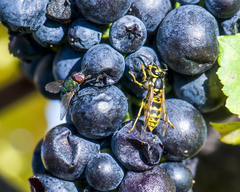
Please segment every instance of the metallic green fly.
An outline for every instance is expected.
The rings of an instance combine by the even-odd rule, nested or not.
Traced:
[[[87,79],[91,78],[90,74],[86,77],[83,72],[86,70],[84,70],[80,72],[73,72],[72,75],[65,80],[59,80],[52,82],[48,83],[45,87],[45,89],[51,93],[57,93],[61,91],[60,95],[61,99],[60,120],[61,119],[62,120],[66,114],[70,104],[73,97],[79,90],[81,85],[84,83],[88,82]]]

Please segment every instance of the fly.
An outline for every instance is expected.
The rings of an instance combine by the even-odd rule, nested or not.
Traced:
[[[45,89],[51,93],[57,93],[61,91],[60,95],[61,101],[60,115],[60,119],[62,120],[66,114],[69,107],[71,103],[73,97],[79,90],[81,85],[84,83],[88,82],[87,79],[91,78],[90,74],[86,77],[84,74],[85,69],[80,72],[73,72],[72,75],[65,80],[59,80],[48,83],[45,87]]]

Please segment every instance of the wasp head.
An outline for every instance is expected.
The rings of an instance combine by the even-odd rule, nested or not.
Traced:
[[[152,77],[157,78],[161,78],[161,79],[165,77],[165,73],[161,68],[156,65],[150,65],[148,66],[149,68],[149,73]]]

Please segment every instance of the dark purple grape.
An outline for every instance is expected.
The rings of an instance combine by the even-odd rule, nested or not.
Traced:
[[[52,69],[52,65],[54,57],[54,54],[48,54],[44,56],[39,62],[34,73],[33,82],[37,90],[45,97],[51,99],[60,99],[60,94],[56,94],[46,91],[45,86],[50,82],[54,81],[54,79]]]
[[[74,182],[70,181],[63,180],[52,176],[48,174],[38,174],[28,178],[28,179],[31,189],[32,192],[46,192],[44,191],[53,192],[75,192],[82,192],[75,186]]]
[[[105,191],[112,190],[118,187],[124,176],[124,172],[120,165],[118,163],[112,156],[107,153],[100,153],[100,154],[93,156],[87,164],[85,172],[86,178],[89,184],[94,188],[100,191]]]
[[[193,178],[195,178],[197,170],[198,162],[199,164],[199,159],[198,157],[194,157],[194,158],[187,159],[182,161],[182,162],[185,166],[189,168],[193,176]]]
[[[240,14],[240,8],[237,13],[234,14],[231,18],[223,20],[219,20],[220,26],[221,24],[222,30],[223,30],[222,35],[234,35],[239,32],[240,28],[239,30]]]
[[[193,182],[193,176],[190,170],[183,164],[179,162],[165,162],[160,164],[160,166],[166,170],[169,174],[173,180],[175,184],[176,190],[178,192],[187,192],[192,188]]]
[[[205,0],[206,8],[217,18],[226,19],[231,17],[239,10],[240,6],[240,0],[229,0],[225,1],[221,0]]]
[[[199,111],[193,106],[189,103],[183,100],[177,99],[167,99],[166,102],[167,112],[170,122],[176,127],[172,129],[171,125],[168,125],[168,133],[164,136],[161,135],[162,120],[161,119],[157,127],[157,133],[161,140],[163,144],[164,148],[163,157],[171,161],[179,161],[190,158],[196,155],[202,148],[206,140],[207,134],[207,127],[203,117]]]
[[[78,51],[85,50],[89,49],[95,45],[99,44],[101,40],[102,34],[101,29],[100,31],[100,26],[87,20],[83,18],[76,20],[70,25],[68,32],[68,41],[71,46]]]
[[[208,113],[214,111],[220,107],[224,105],[226,98],[222,91],[223,86],[220,81],[216,73],[219,66],[216,62],[212,68],[205,72],[200,75],[191,76],[187,75],[183,75],[178,73],[173,73],[173,79],[174,81],[173,86],[176,96],[179,98],[187,101],[197,108],[201,113]]]
[[[64,45],[66,46],[62,46],[62,48],[57,52],[53,62],[53,75],[55,80],[62,80],[66,79],[71,76],[73,72],[77,71],[81,71],[81,63],[84,53],[76,50],[73,48],[68,44]]]
[[[76,1],[79,1],[77,0],[71,0],[72,8],[72,21],[73,21],[80,18],[84,18],[84,16],[82,14],[80,9],[77,5]]]
[[[190,75],[194,75],[202,73],[211,68],[215,62],[217,58],[219,53],[218,38],[219,31],[217,22],[215,18],[207,11],[203,8],[197,5],[184,5],[170,11],[161,23],[158,30],[157,35],[157,46],[160,54],[164,62],[171,68],[175,71],[182,74]]]
[[[117,50],[122,53],[131,53],[136,51],[143,46],[146,40],[147,36],[147,32],[146,28],[144,24],[141,20],[134,16],[128,15],[127,15],[120,18],[112,24],[110,29],[109,36],[110,41],[113,47]]]
[[[141,172],[135,172],[131,171],[127,172],[127,173],[122,182],[120,185],[118,192],[174,192],[176,191],[174,182],[173,180],[167,172],[166,170],[159,166],[156,166],[152,169],[147,171]]]
[[[74,127],[68,124],[62,124],[55,127],[48,131],[43,140],[41,151],[41,155],[44,166],[50,173],[59,178],[67,180],[74,180],[79,179],[84,171],[85,167],[92,156],[98,154],[100,149],[100,145],[96,143],[81,137],[75,134]]]
[[[40,27],[43,25],[47,18],[46,15],[46,8],[49,1],[49,0],[14,0],[8,1],[10,0],[1,0],[0,3],[0,20],[9,30],[14,31],[18,31],[25,32],[29,33],[35,31]]]
[[[84,136],[88,138],[97,139],[106,137],[114,133],[121,125],[126,115],[128,109],[128,105],[126,97],[120,89],[113,85],[112,86],[102,87],[104,88],[92,87],[88,87],[83,89],[79,91],[74,100],[73,104],[71,108],[71,118],[79,133]]]
[[[132,2],[131,7],[129,10],[127,14],[136,16],[137,17],[142,20],[142,21],[145,25],[148,32],[155,32],[158,26],[168,12],[172,9],[171,2],[170,0],[150,0],[152,1],[146,0],[133,0],[133,4]]]
[[[153,166],[159,164],[162,154],[163,150],[163,146],[161,140],[155,135],[150,132],[144,131],[142,122],[138,122],[133,130],[129,134],[128,132],[133,126],[134,121],[129,121],[124,123],[123,122],[123,126],[119,131],[115,132],[114,136],[112,137],[112,141],[111,145],[113,152],[122,165],[126,168],[130,170],[137,171],[143,171],[148,170],[153,168]]]
[[[84,16],[85,17],[89,20],[95,23],[102,24],[111,23],[115,21],[126,14],[132,2],[132,0],[120,0],[122,1],[116,0],[90,0],[92,1],[86,0],[75,0],[77,5]]]
[[[41,157],[41,148],[43,140],[42,138],[38,143],[33,153],[32,160],[32,171],[34,175],[39,174],[44,174],[49,172],[45,169],[45,168],[42,162]]]
[[[31,82],[33,82],[33,79],[34,73],[38,64],[40,60],[41,59],[37,59],[32,61],[23,60],[20,65],[21,69],[21,70],[27,79]]]
[[[47,6],[46,11],[46,15],[53,20],[55,20],[62,23],[69,23],[71,21],[72,11],[72,5],[71,0],[50,0]]]
[[[124,56],[114,49],[109,45],[107,44],[102,43],[97,45],[96,45],[89,49],[85,54],[82,60],[81,65],[81,69],[86,71],[83,73],[87,76],[90,75],[92,79],[95,79],[95,81],[90,81],[89,84],[96,86],[101,86],[99,87],[111,85],[117,82],[122,76],[125,68]]]
[[[44,54],[48,51],[45,49],[39,44],[34,40],[31,34],[26,34],[9,32],[9,38],[10,42],[8,45],[9,52],[14,56],[22,60],[34,60],[39,59],[44,56]]]
[[[57,45],[61,43],[66,35],[67,31],[67,25],[64,25],[52,20],[48,19],[46,21],[37,31],[33,32],[33,37],[38,43],[44,47],[49,48]]]

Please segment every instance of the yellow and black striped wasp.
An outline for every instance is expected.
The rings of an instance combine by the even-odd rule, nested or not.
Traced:
[[[151,131],[156,128],[158,124],[162,113],[162,136],[165,136],[168,130],[168,123],[174,128],[173,124],[169,121],[166,108],[165,97],[165,76],[168,69],[166,65],[164,64],[165,69],[162,69],[148,57],[144,55],[140,55],[139,57],[144,62],[141,62],[142,72],[144,77],[142,83],[138,82],[133,74],[134,73],[129,72],[129,73],[133,78],[134,82],[148,91],[147,94],[146,98],[142,101],[141,106],[139,110],[138,115],[132,127],[128,132],[131,132],[134,128],[141,114],[141,112],[144,106],[144,130],[146,131],[147,128]],[[146,65],[142,57],[145,57],[150,63]],[[146,70],[145,71],[144,64],[146,68]]]

